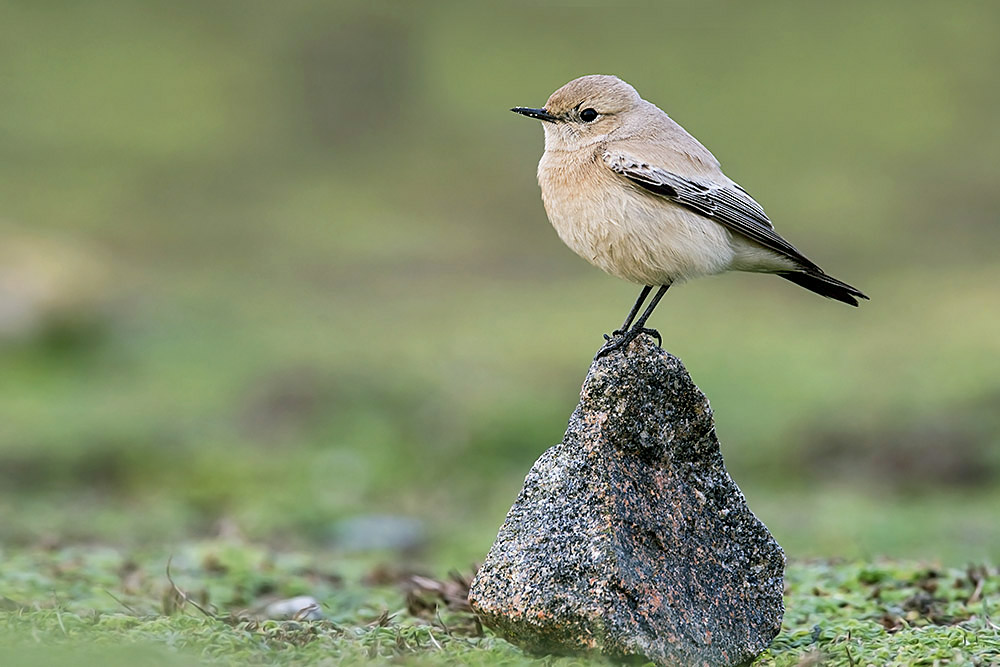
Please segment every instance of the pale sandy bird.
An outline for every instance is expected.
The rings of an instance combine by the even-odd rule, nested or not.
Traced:
[[[632,86],[614,76],[592,75],[572,80],[551,95],[543,108],[514,107],[511,111],[543,121],[546,148],[537,168],[546,213],[561,239],[580,256],[612,275],[644,286],[622,327],[597,355],[626,346],[641,332],[660,337],[655,330],[644,328],[647,320],[670,285],[693,278],[733,270],[776,274],[818,294],[855,306],[858,298],[868,299],[860,290],[830,276],[779,235],[761,207],[749,194],[722,172],[717,158],[658,107],[642,99]],[[660,287],[640,317],[636,316],[654,286]]]

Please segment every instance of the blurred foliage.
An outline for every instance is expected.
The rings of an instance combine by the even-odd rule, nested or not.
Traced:
[[[533,174],[543,144],[538,126],[507,111],[513,105],[541,105],[553,89],[581,73],[617,73],[688,128],[765,207],[781,232],[825,268],[873,296],[859,311],[828,302],[773,278],[743,275],[704,280],[672,291],[652,322],[713,402],[726,461],[756,510],[792,555],[934,555],[952,561],[1000,555],[1000,528],[995,521],[1000,453],[999,225],[1000,87],[995,85],[1000,7],[990,3],[700,3],[696,4],[516,3],[122,2],[0,2],[0,245],[0,299],[22,298],[32,281],[3,276],[50,276],[46,265],[81,266],[35,306],[41,324],[31,335],[0,338],[0,540],[19,543],[51,538],[161,542],[233,522],[253,537],[327,543],[336,519],[370,512],[422,517],[441,563],[481,558],[533,459],[559,439],[600,334],[618,325],[636,289],[598,272],[563,247],[545,220]],[[52,247],[39,258],[22,247]]]

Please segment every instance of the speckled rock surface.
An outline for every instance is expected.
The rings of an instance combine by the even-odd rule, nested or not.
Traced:
[[[640,336],[624,354],[616,352],[592,364],[562,443],[547,450],[533,466],[470,590],[470,603],[483,622],[506,639],[533,653],[588,654],[649,659],[660,665],[742,665],[765,649],[781,628],[784,554],[762,523],[749,511],[744,497],[725,469],[709,405],[678,359],[661,350],[646,336]]]

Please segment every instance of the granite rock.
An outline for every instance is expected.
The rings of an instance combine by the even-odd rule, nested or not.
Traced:
[[[488,555],[471,586],[469,601],[483,623],[511,642],[532,653],[595,654],[681,666],[747,664],[767,647],[779,630],[783,614],[783,552],[762,523],[750,512],[744,497],[725,469],[708,402],[680,362],[643,334],[627,349],[594,361],[584,383],[580,403],[572,415],[563,442],[547,450],[533,466]]]

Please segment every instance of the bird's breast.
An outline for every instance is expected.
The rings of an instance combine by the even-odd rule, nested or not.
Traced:
[[[726,270],[733,257],[729,233],[718,224],[659,197],[644,192],[604,166],[599,153],[582,156],[571,153],[546,151],[539,164],[538,175],[545,209],[552,224],[562,241],[583,258],[610,274],[629,281],[646,285],[666,284]]]

